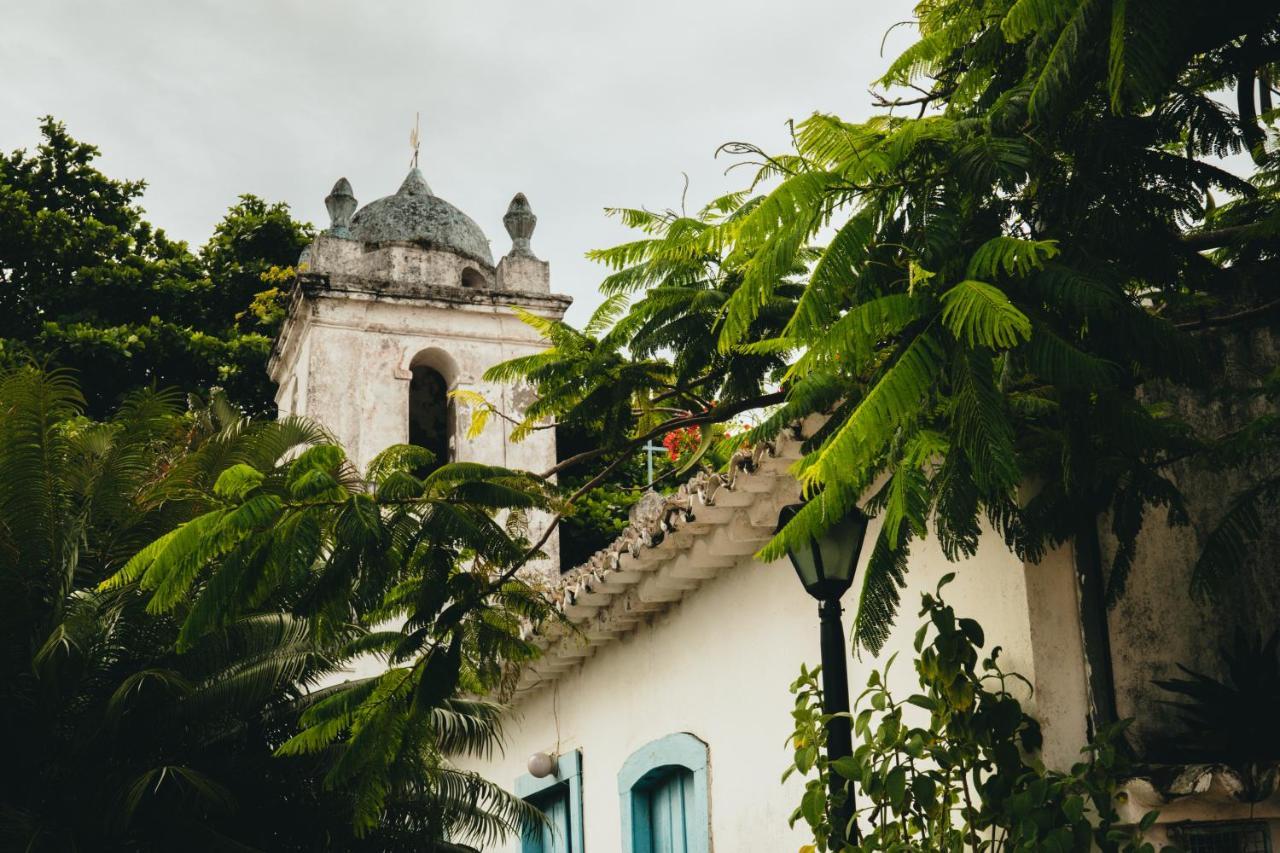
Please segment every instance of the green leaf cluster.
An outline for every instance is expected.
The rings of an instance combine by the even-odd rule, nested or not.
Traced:
[[[812,414],[824,418],[795,469],[810,502],[759,555],[769,560],[822,531],[856,505],[884,515],[861,586],[855,637],[867,649],[880,649],[895,616],[912,545],[930,533],[953,560],[974,555],[982,530],[992,530],[1021,558],[1033,563],[1048,549],[1105,526],[1118,544],[1111,565],[1094,570],[1109,602],[1123,594],[1141,532],[1156,513],[1173,525],[1190,521],[1174,466],[1218,463],[1229,446],[1233,466],[1260,474],[1210,538],[1192,593],[1206,598],[1244,560],[1275,494],[1274,418],[1221,435],[1182,415],[1182,404],[1225,382],[1205,349],[1206,337],[1259,335],[1280,308],[1270,284],[1280,269],[1277,157],[1264,138],[1276,113],[1267,111],[1280,60],[1280,15],[1261,5],[1209,7],[1191,0],[1161,6],[1113,0],[928,0],[915,9],[920,38],[885,72],[877,115],[857,124],[820,112],[792,125],[792,148],[775,154],[741,142],[721,149],[754,173],[747,187],[695,212],[618,211],[642,238],[592,255],[611,269],[602,286],[608,301],[583,333],[557,323],[548,354],[507,363],[492,375],[531,382],[540,396],[536,417],[595,423],[610,436],[593,461],[616,459],[657,435],[757,410],[760,421],[747,440],[767,440]],[[1242,176],[1223,168],[1222,157],[1248,152],[1254,170]],[[1265,387],[1255,382],[1238,394],[1273,407]],[[1236,109],[1223,106],[1227,89],[1236,89]]]
[[[790,821],[807,825],[817,851],[1047,851],[1095,850],[1152,853],[1157,849],[1141,837],[1158,816],[1152,811],[1135,827],[1120,829],[1114,801],[1130,767],[1118,745],[1122,726],[1102,731],[1086,749],[1082,760],[1065,773],[1047,771],[1035,756],[1041,741],[1040,729],[1015,694],[1026,680],[1000,669],[998,646],[983,658],[984,634],[979,622],[958,616],[940,595],[946,576],[935,595],[922,595],[922,623],[915,640],[918,692],[903,698],[888,686],[892,657],[882,669],[872,671],[851,715],[856,745],[851,755],[829,760],[825,750],[829,717],[822,712],[821,671],[804,668],[793,686],[794,758],[783,779],[796,774],[804,778],[804,794]],[[853,797],[856,822],[843,829],[845,840],[837,850],[831,848],[832,823],[839,801]]]
[[[243,194],[218,224],[209,242],[197,252],[149,224],[139,203],[145,182],[115,180],[97,169],[98,148],[72,138],[63,124],[48,116],[40,121],[41,143],[34,151],[18,150],[0,157],[0,359],[14,365],[27,358],[77,371],[90,413],[103,417],[135,389],[153,387],[201,393],[216,384],[251,414],[273,413],[274,390],[264,371],[271,340],[282,318],[283,288],[311,234],[310,227],[292,219],[287,206]]]
[[[548,615],[541,597],[510,573],[532,550],[524,540],[525,512],[552,507],[552,494],[530,476],[478,465],[445,465],[420,478],[426,459],[421,448],[391,447],[360,474],[317,426],[302,420],[252,421],[217,393],[195,410],[181,411],[179,395],[136,392],[108,420],[90,420],[78,386],[68,373],[23,366],[0,372],[0,721],[16,733],[0,767],[0,849],[451,851],[450,839],[488,845],[539,820],[535,811],[502,789],[452,764],[449,755],[488,755],[500,737],[500,707],[468,696],[499,691],[513,677],[509,665],[532,655],[523,629]],[[359,661],[387,672],[373,678],[340,682],[344,669]]]

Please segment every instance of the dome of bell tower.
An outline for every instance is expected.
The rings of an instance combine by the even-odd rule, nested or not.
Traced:
[[[488,240],[476,222],[456,207],[434,194],[419,169],[415,167],[409,173],[396,193],[373,201],[356,211],[349,222],[351,239],[371,244],[408,242],[430,249],[451,252],[493,268],[493,260]]]

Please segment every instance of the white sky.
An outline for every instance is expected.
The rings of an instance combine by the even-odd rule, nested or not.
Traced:
[[[606,0],[456,0],[309,2],[303,0],[139,2],[29,0],[9,4],[0,35],[0,150],[35,145],[37,116],[49,113],[66,122],[71,133],[102,148],[101,166],[110,176],[148,180],[144,203],[150,219],[173,236],[200,245],[237,195],[248,192],[289,203],[298,217],[326,227],[323,199],[338,176],[348,177],[361,204],[395,191],[409,166],[408,134],[416,110],[423,116],[422,168],[434,191],[475,218],[492,242],[495,259],[510,249],[500,220],[513,193],[524,191],[539,219],[532,248],[552,265],[552,289],[576,297],[570,320],[580,323],[596,304],[601,269],[583,258],[584,251],[632,238],[601,212],[607,206],[678,207],[685,173],[690,176],[689,208],[742,183],[746,171],[723,175],[727,161],[711,156],[721,142],[746,139],[774,151],[786,145],[786,121],[822,109],[856,120],[869,114],[868,85],[915,34],[909,26],[894,30],[881,57],[881,39],[892,24],[910,17],[910,0],[657,0],[623,3]]]

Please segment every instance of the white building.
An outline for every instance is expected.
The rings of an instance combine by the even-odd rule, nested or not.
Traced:
[[[669,498],[645,500],[622,538],[584,565],[553,576],[553,596],[573,628],[555,627],[538,638],[546,653],[524,672],[512,701],[504,755],[463,764],[537,802],[551,819],[549,832],[503,846],[506,853],[708,853],[771,853],[797,850],[806,839],[787,822],[799,799],[799,782],[777,782],[790,760],[791,684],[802,664],[819,661],[817,609],[785,561],[764,565],[752,557],[776,529],[780,509],[799,497],[788,466],[799,457],[798,436],[738,454],[727,473],[700,474]],[[468,413],[443,398],[444,389],[475,389],[518,416],[529,391],[486,386],[480,376],[488,366],[545,345],[509,311],[513,304],[547,317],[561,317],[570,300],[550,293],[548,267],[528,251],[534,220],[520,195],[505,218],[514,249],[494,267],[484,235],[469,218],[433,195],[416,169],[397,193],[356,211],[349,185],[341,180],[328,199],[334,226],[312,245],[270,367],[282,412],[317,417],[364,463],[389,443],[424,443],[446,456],[543,471],[556,460],[551,430],[514,445],[506,423],[494,423],[477,440],[463,440]],[[1019,672],[1035,686],[1025,705],[1044,727],[1046,765],[1066,769],[1087,741],[1088,671],[1081,636],[1074,555],[1068,546],[1026,566],[993,533],[972,560],[954,565],[929,540],[914,549],[899,624],[880,659],[848,660],[853,694],[890,654],[902,652],[891,679],[903,697],[916,688],[910,662],[918,596],[952,570],[959,575],[945,595],[959,614],[979,619],[1007,670]],[[1135,719],[1138,738],[1169,724],[1150,679],[1175,675],[1178,663],[1209,672],[1217,666],[1214,648],[1238,627],[1264,630],[1280,611],[1280,585],[1266,568],[1253,570],[1242,580],[1257,608],[1228,615],[1198,609],[1186,598],[1189,571],[1205,531],[1231,490],[1202,474],[1188,473],[1187,488],[1199,499],[1195,526],[1177,531],[1147,526],[1127,595],[1108,615],[1118,713]],[[1239,778],[1230,768],[1210,765],[1172,769],[1163,777],[1130,781],[1121,808],[1135,819],[1154,806],[1162,812],[1152,840],[1201,831],[1196,821],[1232,819],[1235,833],[1280,841],[1280,799],[1242,803]],[[556,772],[535,779],[525,765],[535,753],[554,757]],[[1224,847],[1202,832],[1195,850],[1253,850],[1237,838]],[[1265,343],[1251,358],[1273,358]]]

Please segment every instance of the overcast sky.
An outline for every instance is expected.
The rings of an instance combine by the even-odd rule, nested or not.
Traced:
[[[298,0],[142,2],[30,0],[8,5],[0,35],[0,149],[35,145],[37,116],[51,113],[104,152],[100,165],[110,176],[148,181],[144,205],[152,222],[198,247],[239,193],[289,202],[296,215],[323,227],[329,223],[322,200],[338,176],[348,177],[361,204],[395,191],[409,166],[408,134],[416,111],[422,114],[422,168],[434,191],[473,217],[487,233],[496,259],[510,248],[500,220],[513,193],[525,191],[539,220],[532,248],[552,265],[552,288],[576,297],[570,319],[579,323],[598,302],[595,289],[602,274],[582,253],[630,238],[602,213],[605,206],[679,207],[684,172],[690,176],[689,208],[740,184],[746,172],[722,174],[729,162],[712,158],[718,144],[744,139],[774,150],[786,145],[786,121],[821,109],[855,119],[868,115],[868,85],[914,34],[908,26],[894,30],[881,56],[881,39],[892,24],[910,17],[908,0],[652,0],[624,3],[601,0],[455,0],[308,2]]]

